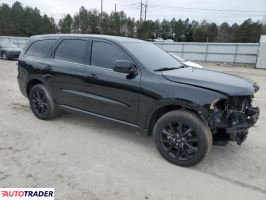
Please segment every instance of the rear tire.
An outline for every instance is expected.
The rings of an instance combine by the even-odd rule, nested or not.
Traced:
[[[167,113],[160,118],[155,125],[153,132],[154,137],[157,148],[161,155],[168,161],[174,164],[181,166],[190,166],[198,164],[207,154],[210,150],[212,146],[212,134],[209,128],[198,116],[191,112],[185,111],[172,111]]]
[[[29,100],[32,112],[33,112],[36,117],[43,120],[47,120],[55,118],[58,114],[58,109],[56,104],[54,100],[49,92],[45,87],[43,84],[38,84],[34,86],[30,89],[29,98]]]

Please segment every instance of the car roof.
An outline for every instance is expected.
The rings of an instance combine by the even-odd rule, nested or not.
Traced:
[[[136,43],[145,42],[145,41],[137,39],[125,37],[117,36],[106,35],[94,34],[49,34],[45,35],[39,35],[33,36],[30,38],[34,40],[45,39],[58,39],[62,37],[69,37],[69,38],[73,37],[78,38],[76,37],[85,38],[100,39],[104,39],[115,42],[124,43]]]

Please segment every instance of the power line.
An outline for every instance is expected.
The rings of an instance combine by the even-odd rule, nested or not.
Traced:
[[[266,10],[235,10],[231,9],[233,10],[219,9],[214,9],[198,8],[190,8],[186,7],[170,6],[156,4],[152,4],[152,6],[156,7],[176,9],[193,10],[209,11],[214,12],[238,12],[238,13],[240,12],[245,13],[249,12],[250,13],[262,13],[266,14]]]

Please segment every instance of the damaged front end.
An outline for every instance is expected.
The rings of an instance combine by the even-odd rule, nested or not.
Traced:
[[[220,99],[213,102],[210,107],[211,115],[209,122],[211,129],[213,133],[214,143],[218,143],[222,141],[236,141],[240,145],[246,138],[248,134],[248,129],[254,125],[257,121],[259,117],[260,111],[258,107],[253,107],[252,104],[253,96],[238,96],[234,97],[230,97],[227,99]]]

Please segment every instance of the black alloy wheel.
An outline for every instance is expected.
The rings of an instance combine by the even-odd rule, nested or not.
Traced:
[[[180,166],[191,166],[196,164],[200,162],[207,154],[211,148],[212,144],[212,135],[210,130],[208,126],[195,114],[191,112],[187,111],[177,111],[179,110],[169,112],[162,116],[156,123],[153,132],[155,140],[156,145],[160,153],[164,158],[170,162]]]
[[[35,113],[39,116],[43,116],[47,115],[48,111],[48,100],[44,92],[45,91],[39,90],[35,90],[32,95],[32,101],[34,112]]]
[[[192,158],[198,153],[200,144],[199,142],[199,138],[196,132],[188,125],[184,124],[181,122],[176,122],[174,121],[167,124],[161,129],[160,134],[160,140],[162,144],[163,149],[169,154],[169,156],[173,157],[174,159],[186,161]]]
[[[51,95],[44,85],[42,84],[37,84],[30,89],[29,98],[31,109],[35,116],[40,119],[45,120],[51,119],[57,116],[58,112],[58,109],[56,104]]]

